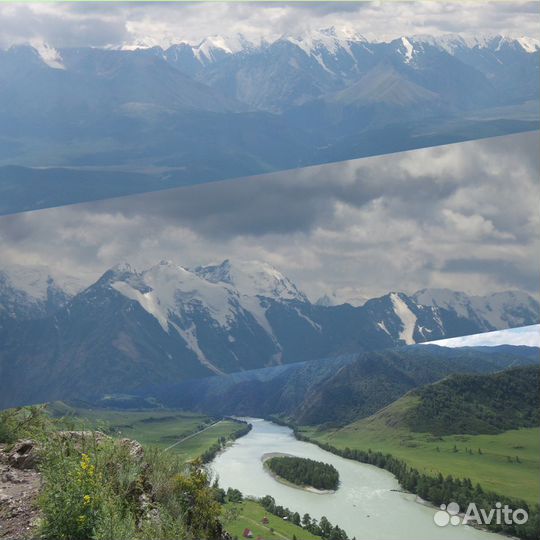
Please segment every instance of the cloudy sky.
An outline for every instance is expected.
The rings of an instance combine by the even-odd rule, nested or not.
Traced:
[[[372,40],[387,40],[404,35],[427,33],[431,34],[458,33],[468,35],[489,34],[540,37],[539,1],[445,2],[440,1],[404,2],[380,2],[267,3],[241,2],[228,3],[214,2],[170,3],[99,3],[77,2],[29,4],[28,3],[0,3],[0,47],[7,47],[15,43],[34,42],[45,42],[55,47],[74,46],[116,46],[141,42],[164,46],[182,41],[196,43],[208,35],[232,35],[239,32],[256,41],[262,37],[271,40],[285,34],[297,34],[307,30],[331,26],[351,28]]]
[[[521,289],[537,295],[539,276],[537,255],[540,250],[540,215],[536,206],[540,197],[538,132],[534,132],[432,148],[177,189],[27,213],[0,218],[0,248],[3,264],[44,264],[59,272],[79,275],[88,283],[117,262],[128,261],[141,271],[165,258],[187,267],[229,259],[260,259],[276,265],[313,299],[336,290],[338,300],[358,296],[372,297],[396,290],[410,293],[425,287],[444,287],[480,294],[509,289]]]

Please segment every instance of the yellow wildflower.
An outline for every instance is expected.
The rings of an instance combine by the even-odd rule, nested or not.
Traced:
[[[81,459],[80,465],[83,470],[85,470],[88,468],[90,459],[88,455],[83,453]]]
[[[93,476],[94,472],[95,472],[95,468],[94,465],[90,465],[88,470],[88,474],[89,476]]]
[[[81,514],[78,518],[78,522],[81,524],[84,524],[86,520],[86,516],[82,515]]]
[[[84,495],[83,499],[84,505],[88,505],[90,503],[91,499],[92,498],[88,495]]]

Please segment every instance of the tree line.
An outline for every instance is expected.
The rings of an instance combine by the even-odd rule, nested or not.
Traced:
[[[210,463],[225,446],[227,442],[235,440],[249,433],[252,429],[252,425],[245,421],[231,418],[226,419],[233,421],[242,425],[239,429],[236,430],[227,437],[219,437],[214,444],[213,444],[199,456],[203,464]]]
[[[335,467],[329,464],[305,458],[290,456],[276,456],[265,461],[265,465],[273,472],[277,475],[299,486],[311,486],[317,489],[332,490],[338,489],[339,481],[339,474]]]
[[[328,519],[324,516],[318,521],[307,513],[301,517],[298,512],[294,512],[285,507],[276,505],[274,498],[267,494],[264,498],[259,499],[259,503],[264,507],[266,511],[281,518],[285,518],[292,523],[326,540],[348,540],[349,538],[345,531],[337,525],[332,525]]]
[[[310,442],[325,450],[345,458],[373,465],[387,470],[393,474],[405,490],[416,494],[423,499],[437,505],[454,501],[464,510],[471,503],[475,503],[478,509],[484,509],[487,513],[499,503],[503,506],[507,505],[513,509],[521,508],[527,511],[529,518],[527,522],[521,525],[516,523],[509,524],[493,522],[484,526],[491,531],[515,536],[524,540],[538,540],[540,529],[540,510],[539,505],[529,505],[525,501],[503,496],[483,489],[479,484],[473,485],[469,478],[455,478],[450,475],[445,477],[440,473],[436,476],[427,475],[408,465],[405,461],[391,455],[376,451],[345,448],[339,449],[329,444],[310,439],[293,428],[296,436],[300,440]]]

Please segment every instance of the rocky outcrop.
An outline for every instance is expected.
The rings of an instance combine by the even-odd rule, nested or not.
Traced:
[[[39,460],[34,441],[26,440],[17,442],[8,452],[0,448],[0,539],[20,540],[32,538],[36,529],[39,516],[39,510],[37,504],[37,499],[41,486],[41,475],[35,468]]]
[[[9,465],[16,469],[36,469],[39,462],[39,451],[34,440],[26,439],[17,442],[8,454],[7,459]]]

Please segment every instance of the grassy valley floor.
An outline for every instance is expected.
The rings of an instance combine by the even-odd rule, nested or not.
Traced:
[[[61,402],[56,402],[48,405],[48,410],[55,416],[70,418],[77,428],[86,427],[93,429],[100,429],[114,436],[135,439],[145,446],[155,446],[173,452],[178,455],[185,461],[191,460],[201,455],[207,450],[221,437],[227,438],[233,433],[239,429],[239,424],[229,420],[218,421],[202,414],[175,410],[162,409],[140,410],[122,410],[74,407]]]
[[[291,540],[295,537],[299,540],[321,540],[321,537],[316,536],[308,531],[266,511],[258,502],[250,500],[245,500],[241,503],[226,503],[223,518],[225,529],[234,537],[242,538],[244,530],[248,528],[252,531],[254,539],[260,537],[266,540],[273,539]],[[268,520],[268,524],[263,524],[262,521],[265,516]]]
[[[525,428],[492,435],[454,435],[436,436],[424,433],[414,433],[402,425],[393,426],[386,423],[384,414],[380,414],[358,421],[338,430],[322,430],[310,427],[303,427],[298,430],[301,434],[319,442],[327,443],[339,449],[346,448],[379,451],[404,460],[422,473],[434,476],[440,472],[445,476],[451,475],[455,478],[469,477],[474,484],[479,483],[486,490],[523,500],[529,503],[538,504],[540,492],[540,428]]]

